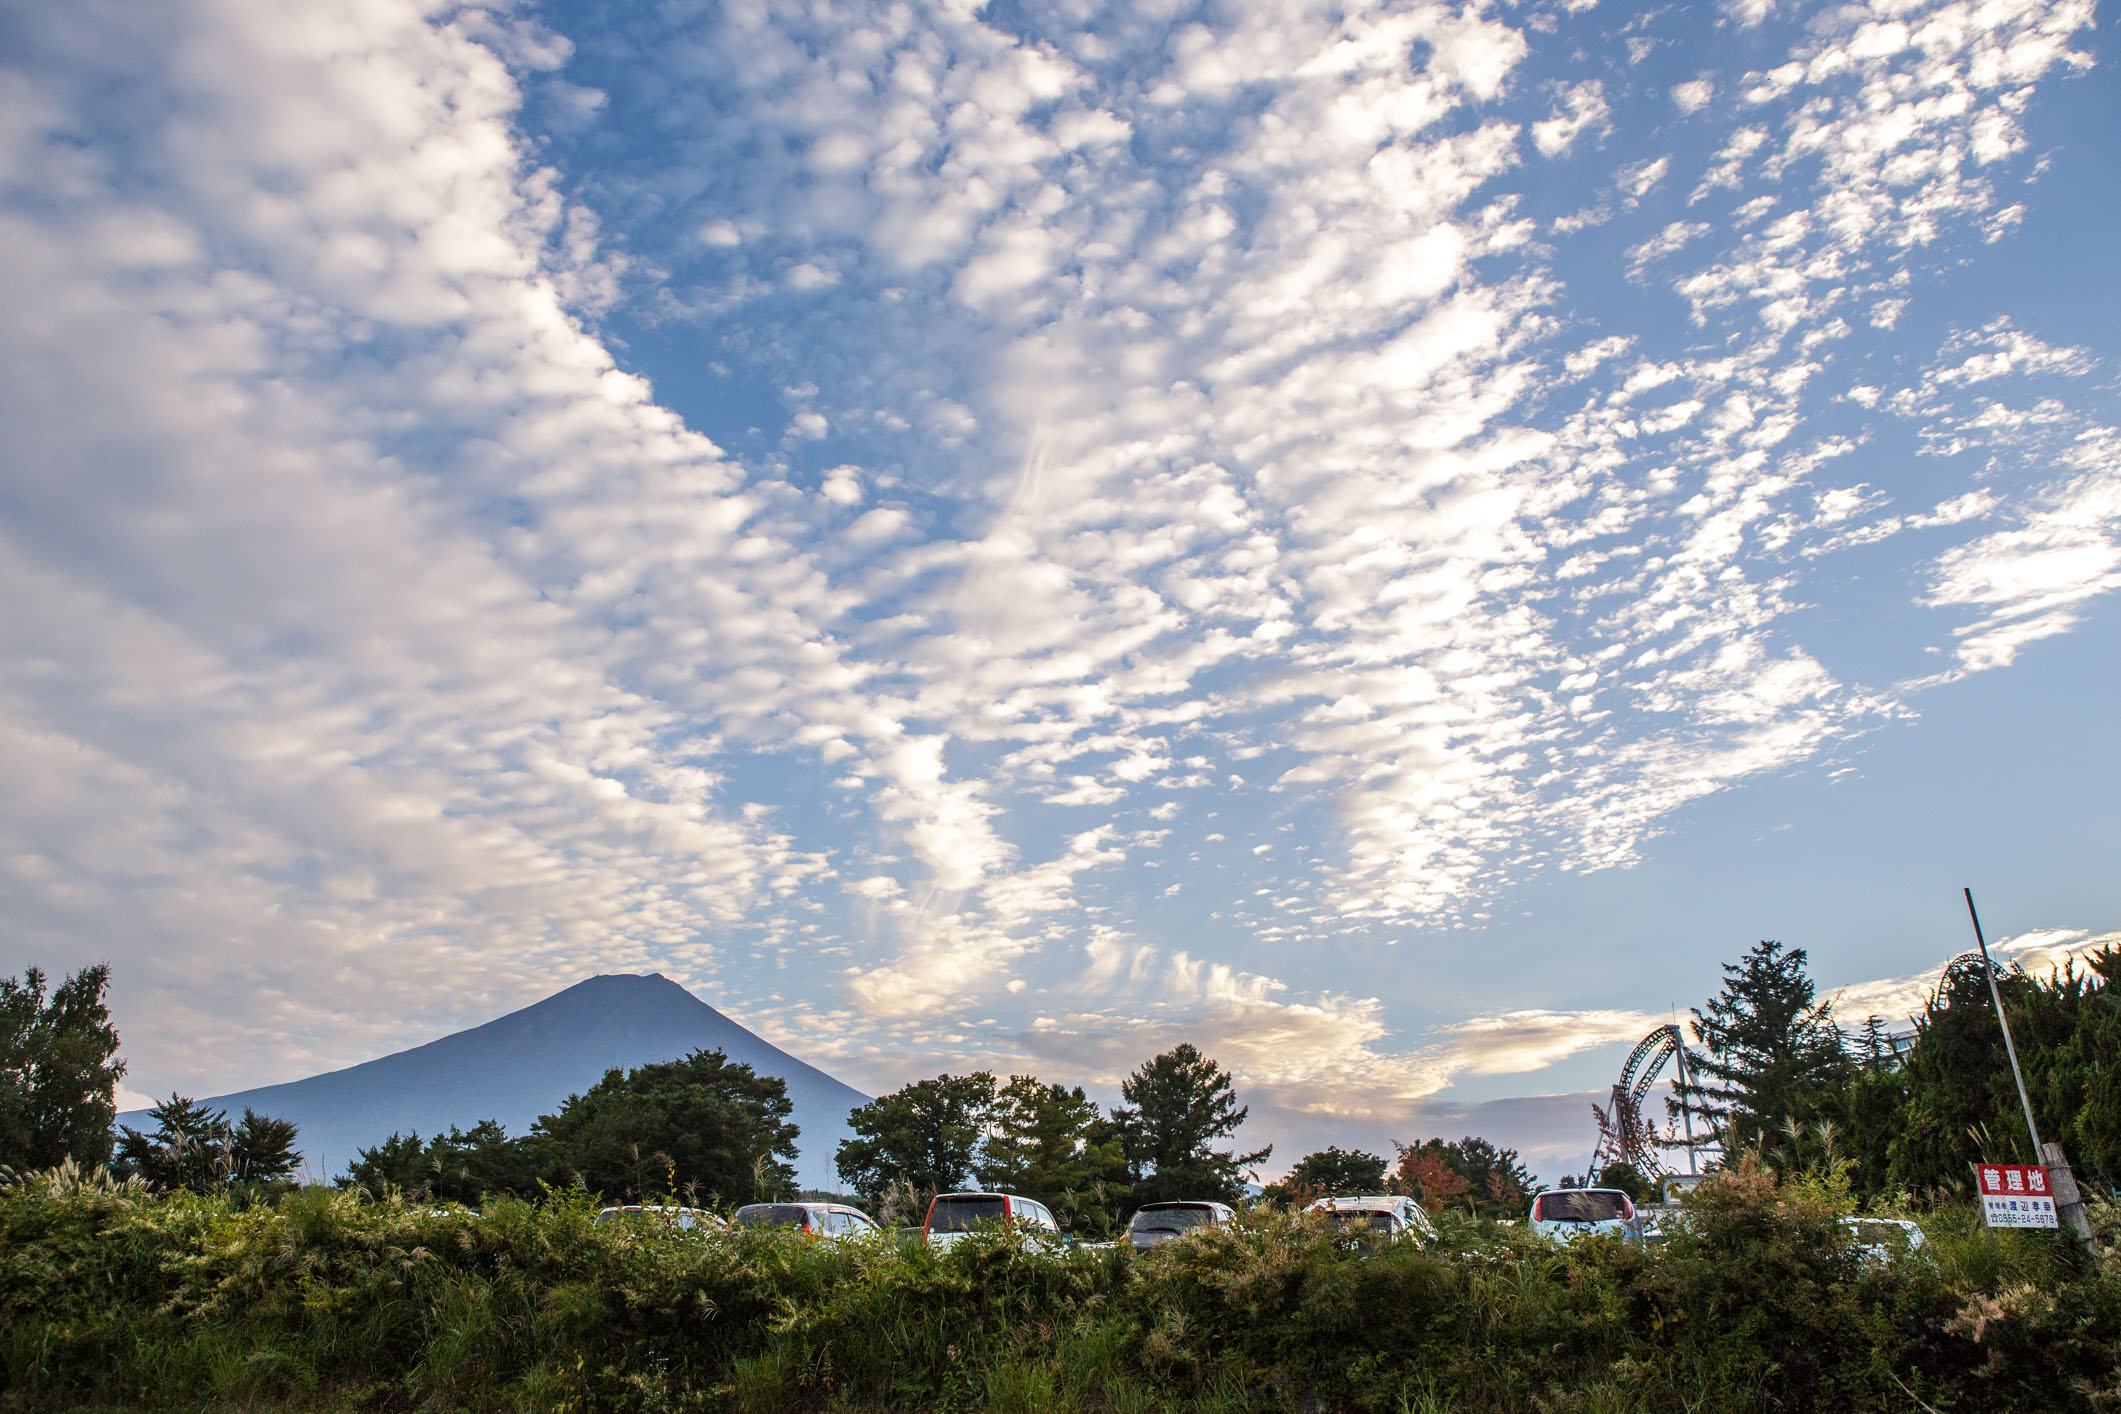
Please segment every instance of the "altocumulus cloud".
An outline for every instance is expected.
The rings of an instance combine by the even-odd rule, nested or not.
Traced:
[[[1657,1018],[1505,1000],[1405,1037],[1364,959],[1403,930],[1477,923],[1528,873],[1628,866],[1686,802],[1810,759],[2076,622],[2118,580],[2121,470],[2093,352],[2054,346],[1999,311],[1910,346],[1930,278],[2023,222],[2038,92],[2079,70],[2088,3],[1848,7],[1800,26],[1763,7],[1665,34],[1679,69],[1573,7],[1258,4],[1194,11],[1067,5],[1015,19],[962,6],[501,7],[200,2],[140,9],[91,3],[32,15],[0,96],[8,453],[0,578],[15,613],[0,628],[0,876],[27,952],[117,957],[136,1069],[203,1088],[345,1061],[487,1015],[593,970],[666,969],[795,1049],[882,1084],[921,1064],[1044,1068],[1106,1082],[1178,1037],[1209,1043],[1271,1107],[1391,1117],[1461,1074],[1522,1074],[1638,1033]],[[1899,557],[1911,606],[1945,670],[1848,681],[1806,645],[1801,608],[1853,549]],[[683,410],[627,354],[651,333],[742,390]]]

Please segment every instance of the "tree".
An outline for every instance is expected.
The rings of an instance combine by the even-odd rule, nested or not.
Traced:
[[[227,1176],[227,1147],[232,1134],[225,1112],[173,1092],[169,1098],[151,1107],[147,1116],[156,1126],[151,1134],[124,1125],[117,1147],[117,1168],[122,1172],[137,1176],[158,1190],[189,1189],[202,1192],[210,1190]]]
[[[1333,1145],[1300,1158],[1281,1181],[1266,1187],[1263,1196],[1276,1203],[1301,1205],[1322,1196],[1376,1194],[1385,1192],[1387,1181],[1387,1162],[1383,1157],[1360,1151],[1344,1151]]]
[[[148,1112],[156,1127],[151,1135],[128,1126],[123,1127],[115,1167],[163,1191],[182,1188],[204,1193],[229,1184],[273,1185],[288,1181],[302,1160],[296,1146],[298,1127],[288,1120],[262,1116],[247,1107],[239,1124],[231,1125],[224,1112],[175,1093]]]
[[[856,1137],[840,1142],[835,1164],[843,1180],[873,1204],[900,1185],[923,1197],[964,1188],[972,1174],[996,1095],[996,1078],[986,1071],[963,1076],[942,1075],[913,1083],[851,1111],[848,1122]]]
[[[1046,1204],[1070,1231],[1109,1231],[1117,1225],[1120,1205],[1130,1193],[1121,1136],[1081,1088],[1042,1083],[1032,1076],[1014,1076],[996,1094],[988,1113],[988,1134],[973,1173],[988,1188],[1019,1194]]]
[[[1461,1207],[1484,1217],[1515,1217],[1524,1214],[1537,1181],[1522,1165],[1517,1152],[1473,1135],[1452,1143],[1433,1137],[1412,1146],[1400,1145],[1395,1185],[1434,1212],[1446,1206]]]
[[[296,1147],[298,1128],[293,1122],[279,1118],[262,1116],[247,1107],[230,1140],[230,1178],[237,1182],[269,1184],[289,1181],[300,1166],[302,1157]]]
[[[1134,1177],[1136,1203],[1193,1199],[1234,1202],[1242,1196],[1242,1173],[1271,1155],[1271,1146],[1243,1155],[1210,1147],[1239,1128],[1249,1111],[1237,1105],[1231,1075],[1188,1043],[1149,1060],[1121,1084],[1122,1095],[1129,1107],[1113,1112],[1121,1129],[1123,1146]]]
[[[39,968],[26,968],[21,978],[0,978],[0,1165],[25,1170],[50,1168],[69,1156],[85,1167],[110,1162],[116,1085],[127,1067],[114,1057],[120,1040],[103,999],[109,983],[109,965],[96,963],[67,978],[46,1000],[46,978]]]
[[[1605,1165],[1595,1177],[1595,1187],[1620,1190],[1637,1203],[1648,1202],[1656,1185],[1631,1163],[1617,1160]]]
[[[613,1068],[585,1093],[570,1096],[556,1114],[540,1116],[526,1140],[539,1174],[556,1183],[579,1182],[609,1198],[651,1202],[657,1195],[679,1193],[701,1202],[741,1203],[776,1198],[793,1187],[796,1126],[787,1119],[793,1110],[781,1078],[757,1075],[749,1065],[730,1061],[722,1050],[699,1050],[682,1059],[622,1071]]]
[[[466,1131],[454,1126],[423,1144],[417,1132],[408,1137],[395,1133],[380,1144],[360,1150],[340,1186],[357,1187],[378,1195],[389,1190],[433,1200],[477,1205],[492,1195],[530,1196],[536,1192],[536,1172],[529,1146],[523,1139],[510,1139],[498,1121],[487,1119]]]
[[[1803,949],[1784,950],[1780,942],[1763,940],[1737,963],[1725,965],[1723,992],[1692,1013],[1701,1047],[1686,1049],[1690,1079],[1675,1084],[1669,1112],[1703,1120],[1709,1136],[1732,1160],[1744,1145],[1766,1145],[1791,1118],[1802,1124],[1826,1114],[1851,1069],[1840,1032],[1831,1019],[1830,1003],[1817,1002]]]

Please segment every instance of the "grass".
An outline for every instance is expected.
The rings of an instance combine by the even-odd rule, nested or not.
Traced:
[[[263,1410],[988,1411],[1510,1411],[1603,1414],[1656,1410],[2097,1410],[2121,1404],[2121,1277],[2044,1233],[1989,1233],[1969,1209],[1926,1212],[1929,1258],[1867,1268],[1845,1239],[1833,1193],[1753,1172],[1702,1186],[1685,1229],[1653,1251],[1597,1239],[1564,1249],[1539,1246],[1523,1230],[1454,1221],[1435,1248],[1361,1252],[1312,1226],[1270,1212],[1151,1251],[1029,1255],[997,1236],[938,1252],[904,1241],[834,1247],[780,1232],[650,1234],[596,1226],[584,1195],[491,1203],[480,1217],[312,1188],[258,1206],[146,1191],[60,1171],[0,1189],[0,1408]]]

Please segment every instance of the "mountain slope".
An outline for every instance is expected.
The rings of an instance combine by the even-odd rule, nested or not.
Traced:
[[[837,1187],[833,1159],[850,1111],[870,1098],[759,1038],[663,976],[655,974],[596,976],[521,1010],[419,1047],[302,1080],[213,1097],[208,1102],[237,1116],[245,1107],[296,1122],[311,1174],[323,1180],[342,1173],[358,1151],[397,1132],[427,1135],[492,1117],[516,1135],[609,1070],[671,1060],[697,1049],[719,1049],[760,1073],[784,1079],[799,1128],[798,1182],[808,1187]],[[144,1126],[143,1111],[118,1115],[119,1123]]]

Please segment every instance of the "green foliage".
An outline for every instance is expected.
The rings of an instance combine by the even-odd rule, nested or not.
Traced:
[[[1363,1252],[1316,1224],[1262,1209],[1156,1250],[1029,1254],[1002,1232],[977,1235],[943,1253],[906,1241],[820,1244],[783,1231],[686,1232],[593,1226],[594,1206],[579,1189],[535,1203],[496,1198],[481,1216],[348,1190],[304,1189],[255,1207],[181,1191],[164,1196],[69,1166],[0,1190],[0,1408],[394,1409],[627,1411],[1308,1410],[1715,1411],[2094,1411],[2121,1398],[2121,1282],[2045,1233],[1986,1233],[1964,1206],[1928,1218],[1935,1259],[1865,1266],[1821,1188],[1744,1165],[1689,1195],[1686,1220],[1656,1249],[1593,1238],[1560,1248],[1464,1215],[1447,1217],[1439,1245]],[[2121,1233],[2104,1205],[2096,1215],[2109,1250]]]
[[[943,1075],[913,1083],[851,1111],[848,1123],[855,1137],[841,1142],[835,1157],[841,1179],[874,1204],[897,1185],[909,1188],[923,1200],[934,1193],[962,1190],[971,1178],[996,1093],[995,1076],[984,1071],[962,1076]]]
[[[69,1158],[82,1165],[100,1165],[111,1158],[115,1086],[126,1068],[115,1056],[119,1039],[103,1000],[109,981],[108,964],[96,964],[69,977],[47,997],[45,974],[32,966],[19,978],[0,978],[0,1165],[18,1169],[43,1169]]]
[[[1737,963],[1725,965],[1723,992],[1692,1013],[1701,1049],[1687,1048],[1688,1082],[1675,1082],[1673,1108],[1704,1122],[1710,1136],[1728,1154],[1765,1141],[1791,1117],[1805,1123],[1827,1113],[1853,1068],[1831,1017],[1830,1003],[1819,1003],[1805,967],[1807,952],[1764,939]]]
[[[1265,1188],[1263,1196],[1275,1204],[1300,1206],[1322,1196],[1384,1193],[1387,1180],[1387,1162],[1383,1157],[1359,1151],[1343,1151],[1335,1145],[1299,1158],[1282,1180]]]
[[[1243,1155],[1212,1147],[1239,1128],[1249,1111],[1237,1105],[1231,1075],[1188,1043],[1149,1060],[1121,1083],[1127,1107],[1115,1111],[1125,1153],[1134,1175],[1134,1200],[1139,1203],[1193,1199],[1235,1201],[1242,1196],[1243,1173],[1271,1155],[1271,1146]]]
[[[1651,1201],[1655,1196],[1654,1189],[1658,1186],[1632,1164],[1622,1161],[1615,1161],[1604,1166],[1595,1177],[1595,1187],[1619,1190],[1638,1203]]]
[[[341,1186],[362,1188],[376,1197],[392,1190],[417,1198],[476,1206],[490,1195],[532,1196],[538,1191],[537,1174],[528,1146],[520,1140],[511,1140],[497,1120],[483,1120],[467,1131],[454,1126],[423,1144],[417,1132],[409,1136],[394,1133],[379,1145],[362,1149],[340,1182]]]
[[[156,1127],[151,1134],[124,1125],[114,1165],[120,1173],[136,1177],[156,1190],[183,1189],[204,1193],[226,1184],[270,1186],[291,1180],[300,1163],[296,1127],[291,1121],[258,1115],[247,1107],[240,1123],[231,1126],[224,1111],[211,1110],[205,1103],[174,1094],[148,1111]]]
[[[1118,1228],[1121,1209],[1130,1191],[1119,1133],[1082,1089],[1042,1083],[1032,1076],[1014,1076],[996,1094],[988,1115],[989,1130],[973,1175],[988,1189],[1019,1194],[1045,1203],[1069,1232],[1107,1234]]]
[[[1970,1190],[1970,1169],[1978,1161],[2030,1162],[2033,1157],[1987,979],[1978,959],[1964,959],[1946,971],[1917,1021],[1914,1041],[1898,1055],[1858,1039],[1855,1064],[1832,1104],[1833,1142],[1849,1162],[1856,1192],[1872,1201]],[[2040,979],[2010,967],[1997,977],[2043,1138],[2062,1142],[2083,1185],[2110,1193],[2121,1180],[2121,1089],[2110,1082],[2121,1066],[2121,1002],[2109,984],[2121,971],[2121,953],[2109,947]],[[1771,1149],[1791,1161],[1817,1162],[1819,1145],[1801,1140],[1771,1138]]]
[[[1412,1146],[1399,1145],[1399,1162],[1394,1178],[1394,1189],[1414,1197],[1429,1211],[1461,1210],[1486,1218],[1522,1218],[1537,1184],[1514,1149],[1500,1147],[1481,1137],[1467,1136],[1451,1143],[1434,1137]]]
[[[796,1128],[782,1079],[757,1075],[749,1065],[730,1061],[721,1050],[700,1050],[680,1060],[609,1072],[587,1092],[569,1097],[556,1114],[539,1117],[525,1141],[537,1173],[554,1184],[576,1183],[611,1200],[652,1201],[677,1193],[699,1204],[737,1204],[776,1198],[793,1188]]]

